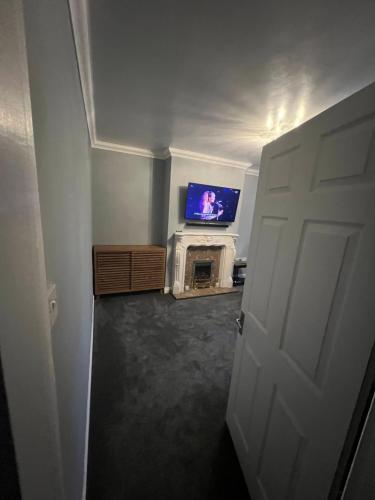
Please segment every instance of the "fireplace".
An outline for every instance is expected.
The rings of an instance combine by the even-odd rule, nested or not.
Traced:
[[[206,280],[205,287],[210,288],[216,287],[229,288],[233,287],[232,277],[235,249],[234,245],[237,235],[226,233],[212,233],[208,234],[183,232],[175,232],[175,239],[174,269],[173,284],[173,295],[180,294],[195,287],[193,278],[195,270],[194,262],[199,261],[206,265],[210,261],[210,283],[207,282],[207,278],[202,277],[201,279]],[[198,270],[199,266],[197,268],[198,273],[203,273],[208,274],[208,269],[204,270],[202,269]]]
[[[212,267],[213,261],[201,260],[197,260],[193,262],[193,289],[204,288],[208,288],[212,286]]]

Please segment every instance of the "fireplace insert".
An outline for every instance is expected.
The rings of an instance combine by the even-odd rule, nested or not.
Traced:
[[[198,260],[193,262],[193,289],[204,288],[209,288],[212,283],[212,266],[213,260]]]

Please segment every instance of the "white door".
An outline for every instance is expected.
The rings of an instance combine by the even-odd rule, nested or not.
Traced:
[[[227,416],[227,420],[251,496],[252,500],[327,500],[375,336],[375,83],[265,147],[263,153],[248,260],[248,270],[242,305],[244,316],[243,335],[238,335]]]

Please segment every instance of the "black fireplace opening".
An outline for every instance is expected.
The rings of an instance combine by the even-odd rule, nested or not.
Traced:
[[[212,269],[212,265],[213,261],[203,260],[198,260],[193,263],[193,289],[204,288],[209,288],[211,285]]]

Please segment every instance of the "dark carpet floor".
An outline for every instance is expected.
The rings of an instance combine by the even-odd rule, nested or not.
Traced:
[[[144,294],[106,297],[96,300],[88,476],[88,500],[186,500],[249,499],[244,481],[225,422],[225,415],[233,358],[236,331],[234,321],[240,309],[241,293],[177,301],[170,296],[157,293]]]

